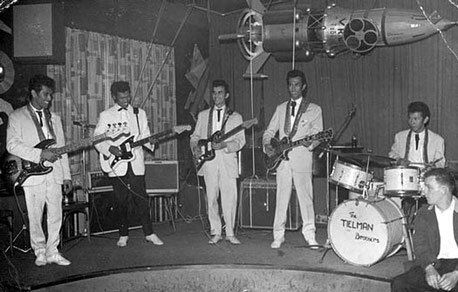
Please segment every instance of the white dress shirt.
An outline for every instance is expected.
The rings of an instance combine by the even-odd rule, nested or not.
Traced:
[[[442,211],[435,206],[435,212],[438,223],[439,228],[440,240],[440,250],[437,259],[454,259],[458,258],[458,247],[456,243],[454,233],[453,218],[455,206],[455,202],[456,201],[452,200],[451,204],[446,210]]]

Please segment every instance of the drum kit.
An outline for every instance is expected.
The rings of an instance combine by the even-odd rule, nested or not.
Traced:
[[[398,252],[402,245],[406,247],[409,260],[413,260],[413,255],[410,237],[410,233],[407,229],[408,219],[411,214],[406,214],[402,211],[401,202],[402,198],[414,198],[416,203],[416,211],[418,207],[418,199],[421,198],[422,172],[421,167],[405,166],[394,166],[394,159],[370,154],[354,153],[338,154],[328,178],[329,182],[348,190],[357,195],[339,204],[336,198],[336,207],[331,214],[328,221],[328,240],[332,248],[340,258],[353,265],[370,266]],[[383,181],[376,178],[373,173],[369,171],[369,166],[383,168]],[[366,168],[360,167],[361,163],[366,163]]]

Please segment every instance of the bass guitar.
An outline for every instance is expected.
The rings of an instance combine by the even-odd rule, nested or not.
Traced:
[[[22,159],[14,155],[10,154],[5,157],[3,168],[3,173],[8,181],[14,184],[15,186],[20,185],[30,176],[47,174],[53,170],[53,167],[49,165],[45,165],[45,160],[37,163]],[[108,129],[106,133],[82,140],[76,143],[57,148],[50,148],[54,153],[60,155],[73,152],[90,146],[95,143],[97,143],[107,139],[114,139],[121,135],[128,135],[130,132],[129,128],[125,125],[114,125]],[[53,139],[46,139],[34,146],[34,148],[43,149],[47,149],[57,142]]]
[[[218,143],[222,142],[237,133],[243,130],[250,128],[258,123],[257,118],[245,121],[241,124],[223,135],[220,130],[214,133],[207,139],[202,139],[198,141],[198,146],[202,153],[197,157],[196,157],[194,162],[196,168],[198,172],[205,162],[211,160],[215,158],[215,151],[212,147],[212,143]]]
[[[149,142],[153,144],[159,143],[169,139],[175,134],[179,134],[185,131],[191,131],[191,125],[179,125],[174,127],[171,129],[167,130],[137,141],[133,141],[134,136],[132,136],[118,146],[122,152],[122,156],[116,156],[112,155],[107,157],[101,153],[99,157],[101,167],[104,172],[110,172],[121,163],[131,161],[135,159],[135,155],[132,151],[133,148],[140,146]]]
[[[265,165],[268,171],[272,171],[276,169],[282,160],[288,160],[288,152],[294,148],[302,145],[302,143],[313,141],[319,141],[321,142],[332,139],[333,135],[333,131],[331,128],[329,129],[310,136],[308,136],[293,142],[286,137],[279,141],[273,137],[270,144],[274,150],[274,152],[271,156],[265,155],[264,158]]]

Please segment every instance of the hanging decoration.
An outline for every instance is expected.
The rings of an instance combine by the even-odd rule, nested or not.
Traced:
[[[382,47],[408,44],[425,39],[437,33],[448,29],[458,23],[441,18],[436,11],[427,16],[420,11],[403,9],[383,8],[360,10],[351,10],[338,7],[334,4],[330,5],[323,9],[314,9],[295,3],[281,3],[268,10],[257,0],[247,1],[251,8],[243,11],[239,19],[236,34],[220,35],[219,40],[237,40],[242,55],[253,63],[252,73],[256,74],[271,55],[278,61],[311,61],[315,55],[325,55],[329,57],[334,57],[346,52],[352,52],[356,54],[365,54],[371,51],[376,47]],[[251,69],[247,68],[244,77],[249,77]]]

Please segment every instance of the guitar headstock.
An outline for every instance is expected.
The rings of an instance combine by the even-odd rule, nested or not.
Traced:
[[[316,140],[323,141],[327,141],[332,139],[334,134],[333,130],[334,129],[330,128],[326,130],[318,133],[315,135],[314,136]]]
[[[182,132],[189,131],[191,130],[191,126],[189,125],[178,125],[173,127],[173,132],[175,132],[177,134],[181,134]]]
[[[121,123],[117,124],[113,124],[108,128],[106,132],[106,136],[112,139],[116,138],[121,135],[126,135],[130,134],[130,130],[126,123]]]
[[[249,120],[243,122],[242,125],[243,128],[247,129],[257,124],[258,124],[258,119],[256,118]]]

